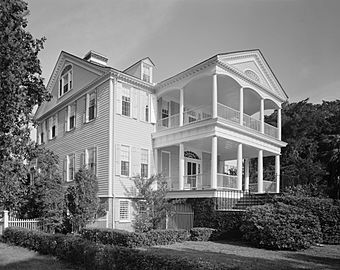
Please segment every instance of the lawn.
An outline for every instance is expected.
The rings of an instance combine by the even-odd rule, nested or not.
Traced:
[[[41,255],[37,253],[21,247],[13,246],[8,245],[0,242],[0,270],[17,270],[21,269],[30,270],[76,270],[81,268],[76,268],[60,261],[53,257]]]
[[[230,266],[240,267],[238,269],[273,269],[277,270],[282,269],[340,269],[340,245],[333,245],[315,246],[309,249],[301,251],[274,251],[255,248],[241,242],[189,242],[178,243],[168,246],[163,246],[153,247],[150,249],[157,249],[158,253],[174,254],[191,258],[194,260],[198,258],[205,260],[227,263]]]

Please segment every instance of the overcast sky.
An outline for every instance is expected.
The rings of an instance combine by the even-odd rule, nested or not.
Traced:
[[[156,82],[171,76],[219,53],[249,49],[260,49],[288,95],[290,102],[299,101],[309,97],[311,102],[318,103],[322,100],[331,100],[340,99],[340,0],[131,0],[29,0],[29,31],[37,38],[44,36],[47,38],[44,49],[39,55],[44,77],[48,80],[61,50],[83,57],[90,49],[105,54],[109,59],[109,65],[122,70],[138,60],[147,56],[151,58],[156,66],[154,77]]]

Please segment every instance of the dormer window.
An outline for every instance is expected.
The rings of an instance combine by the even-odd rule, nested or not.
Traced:
[[[59,84],[59,95],[60,97],[72,89],[73,74],[71,65],[67,65],[63,70],[60,77]]]
[[[148,65],[144,63],[143,62],[142,68],[143,66],[142,77],[143,81],[145,81],[149,83],[151,83],[151,67]]]

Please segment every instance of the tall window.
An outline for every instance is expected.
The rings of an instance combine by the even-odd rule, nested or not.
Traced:
[[[148,177],[148,150],[146,149],[141,149],[141,177],[146,178]]]
[[[89,95],[89,102],[88,113],[88,117],[89,121],[93,120],[95,118],[96,114],[96,93],[94,92]]]
[[[87,165],[89,170],[95,175],[96,173],[96,148],[92,148],[88,149],[88,160]]]
[[[148,122],[149,122],[149,107],[147,104],[145,107],[145,121]]]
[[[129,116],[130,116],[130,111],[131,107],[130,109],[131,102],[130,97],[124,96],[122,96],[122,115]]]
[[[75,128],[76,120],[76,106],[74,102],[72,105],[68,106],[68,130],[73,130],[71,129]]]
[[[41,124],[40,131],[40,135],[39,133],[40,139],[40,144],[43,144],[44,142],[44,132],[45,128],[45,124],[44,120]]]
[[[130,150],[129,146],[127,146],[121,145],[121,175],[128,176],[129,176],[129,168],[130,162],[129,164],[130,156]]]
[[[150,82],[151,82],[151,70],[150,66],[149,66],[145,64],[143,64],[143,81]]]
[[[54,116],[50,117],[49,120],[49,139],[52,139],[56,137],[56,132],[57,118],[55,114]]]
[[[68,91],[72,89],[72,82],[73,78],[72,67],[71,65],[67,65],[63,70],[60,77],[59,84],[59,96],[61,96],[68,92]]]
[[[75,170],[75,155],[73,154],[71,154],[67,156],[67,181],[71,181],[74,180]]]
[[[124,221],[128,221],[129,219],[129,201],[127,200],[121,200],[120,203],[119,212],[119,216],[120,220]]]

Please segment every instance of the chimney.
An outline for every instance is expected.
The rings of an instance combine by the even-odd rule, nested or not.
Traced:
[[[104,66],[107,66],[108,58],[105,56],[101,54],[91,50],[85,55],[83,59],[88,61],[92,63]]]

